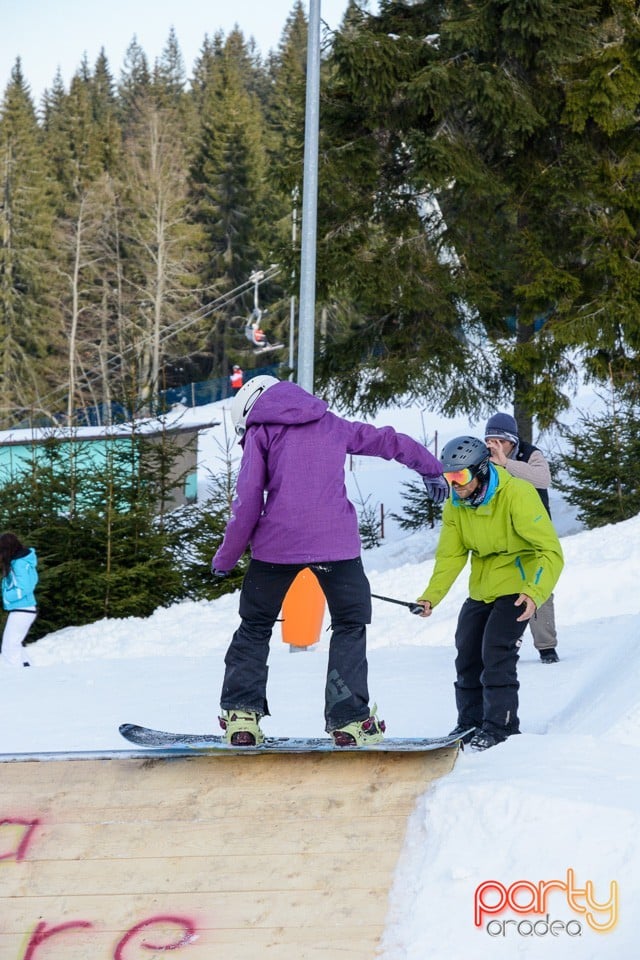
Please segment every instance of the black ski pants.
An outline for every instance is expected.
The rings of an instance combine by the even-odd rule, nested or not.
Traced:
[[[366,624],[371,623],[371,603],[370,586],[359,558],[306,564],[275,564],[252,559],[242,585],[239,610],[241,622],[233,637],[225,657],[226,666],[221,695],[221,707],[226,710],[241,709],[257,712],[260,716],[269,714],[266,692],[268,671],[267,663],[272,629],[281,609],[285,595],[298,573],[308,567],[316,576],[325,595],[331,617],[332,636],[330,641],[325,696],[325,712],[326,730],[330,731],[354,721],[365,720],[369,715],[368,670],[366,655]]]
[[[466,727],[481,727],[501,739],[519,732],[517,663],[526,621],[516,621],[523,611],[523,606],[515,606],[516,594],[500,597],[490,603],[467,599],[460,610],[455,637],[457,653],[455,691],[459,723]]]

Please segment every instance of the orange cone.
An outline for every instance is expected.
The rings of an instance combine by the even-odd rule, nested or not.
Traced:
[[[296,647],[307,647],[319,642],[325,610],[325,598],[319,583],[312,571],[305,567],[295,578],[284,599],[282,610],[283,621],[282,626],[282,636],[283,642]]]

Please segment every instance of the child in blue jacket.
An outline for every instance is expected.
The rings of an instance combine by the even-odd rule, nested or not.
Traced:
[[[23,642],[37,615],[37,608],[34,590],[38,582],[37,561],[35,550],[24,546],[14,533],[2,533],[0,537],[0,569],[2,573],[2,594],[3,606],[8,615],[3,633],[0,654],[0,662],[15,666],[30,666]]]

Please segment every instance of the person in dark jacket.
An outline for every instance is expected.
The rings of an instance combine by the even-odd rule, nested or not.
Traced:
[[[518,427],[515,418],[507,413],[499,412],[490,417],[485,427],[485,441],[490,450],[492,462],[503,467],[512,475],[530,482],[536,489],[549,516],[551,516],[548,489],[551,483],[551,475],[548,462],[539,448],[519,437]],[[547,602],[539,608],[529,622],[535,646],[543,663],[549,664],[558,662],[557,647],[558,643],[555,620],[554,597],[552,593]]]
[[[298,573],[307,566],[315,574],[327,598],[332,627],[325,693],[325,727],[339,747],[375,743],[383,738],[384,725],[370,709],[367,679],[366,626],[371,620],[371,590],[361,562],[358,517],[345,488],[345,459],[349,453],[398,461],[421,474],[431,500],[441,503],[449,492],[438,461],[423,445],[389,427],[380,428],[344,419],[329,411],[327,403],[292,383],[264,375],[250,379],[232,401],[231,414],[243,451],[232,515],[212,564],[213,576],[226,577],[250,544],[252,557],[242,586],[239,609],[241,621],[225,657],[226,666],[221,695],[221,723],[228,741],[237,745],[254,745],[264,740],[258,720],[269,713],[266,694],[269,641],[285,595]]]
[[[35,588],[38,582],[37,561],[35,550],[24,546],[16,535],[10,532],[0,534],[0,567],[2,574],[2,592],[3,606],[8,615],[3,633],[0,660],[12,666],[31,666],[22,643],[37,615]]]

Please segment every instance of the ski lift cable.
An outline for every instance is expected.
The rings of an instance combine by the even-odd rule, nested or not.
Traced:
[[[256,289],[255,272],[250,278],[226,293],[177,321],[163,333],[159,342],[163,344],[199,321],[209,316],[217,310],[235,302],[252,286]],[[135,344],[128,347],[122,353],[112,357],[106,363],[106,373],[119,365],[137,350],[152,341],[153,337],[144,337]],[[67,391],[67,385],[61,385],[43,398],[40,402],[41,407],[51,404],[59,396],[63,396]],[[261,277],[257,284],[273,279],[278,274],[280,269],[278,265],[272,265],[268,270],[261,272]],[[81,385],[88,387],[102,379],[102,370],[91,376],[84,377]],[[31,408],[16,408],[25,411]]]
[[[205,318],[223,306],[229,305],[239,299],[253,281],[251,278],[234,289],[201,308],[197,313],[183,318],[163,333],[160,339],[162,344],[200,320]],[[259,283],[272,279],[279,273],[279,267],[274,266],[268,271],[264,272]]]

